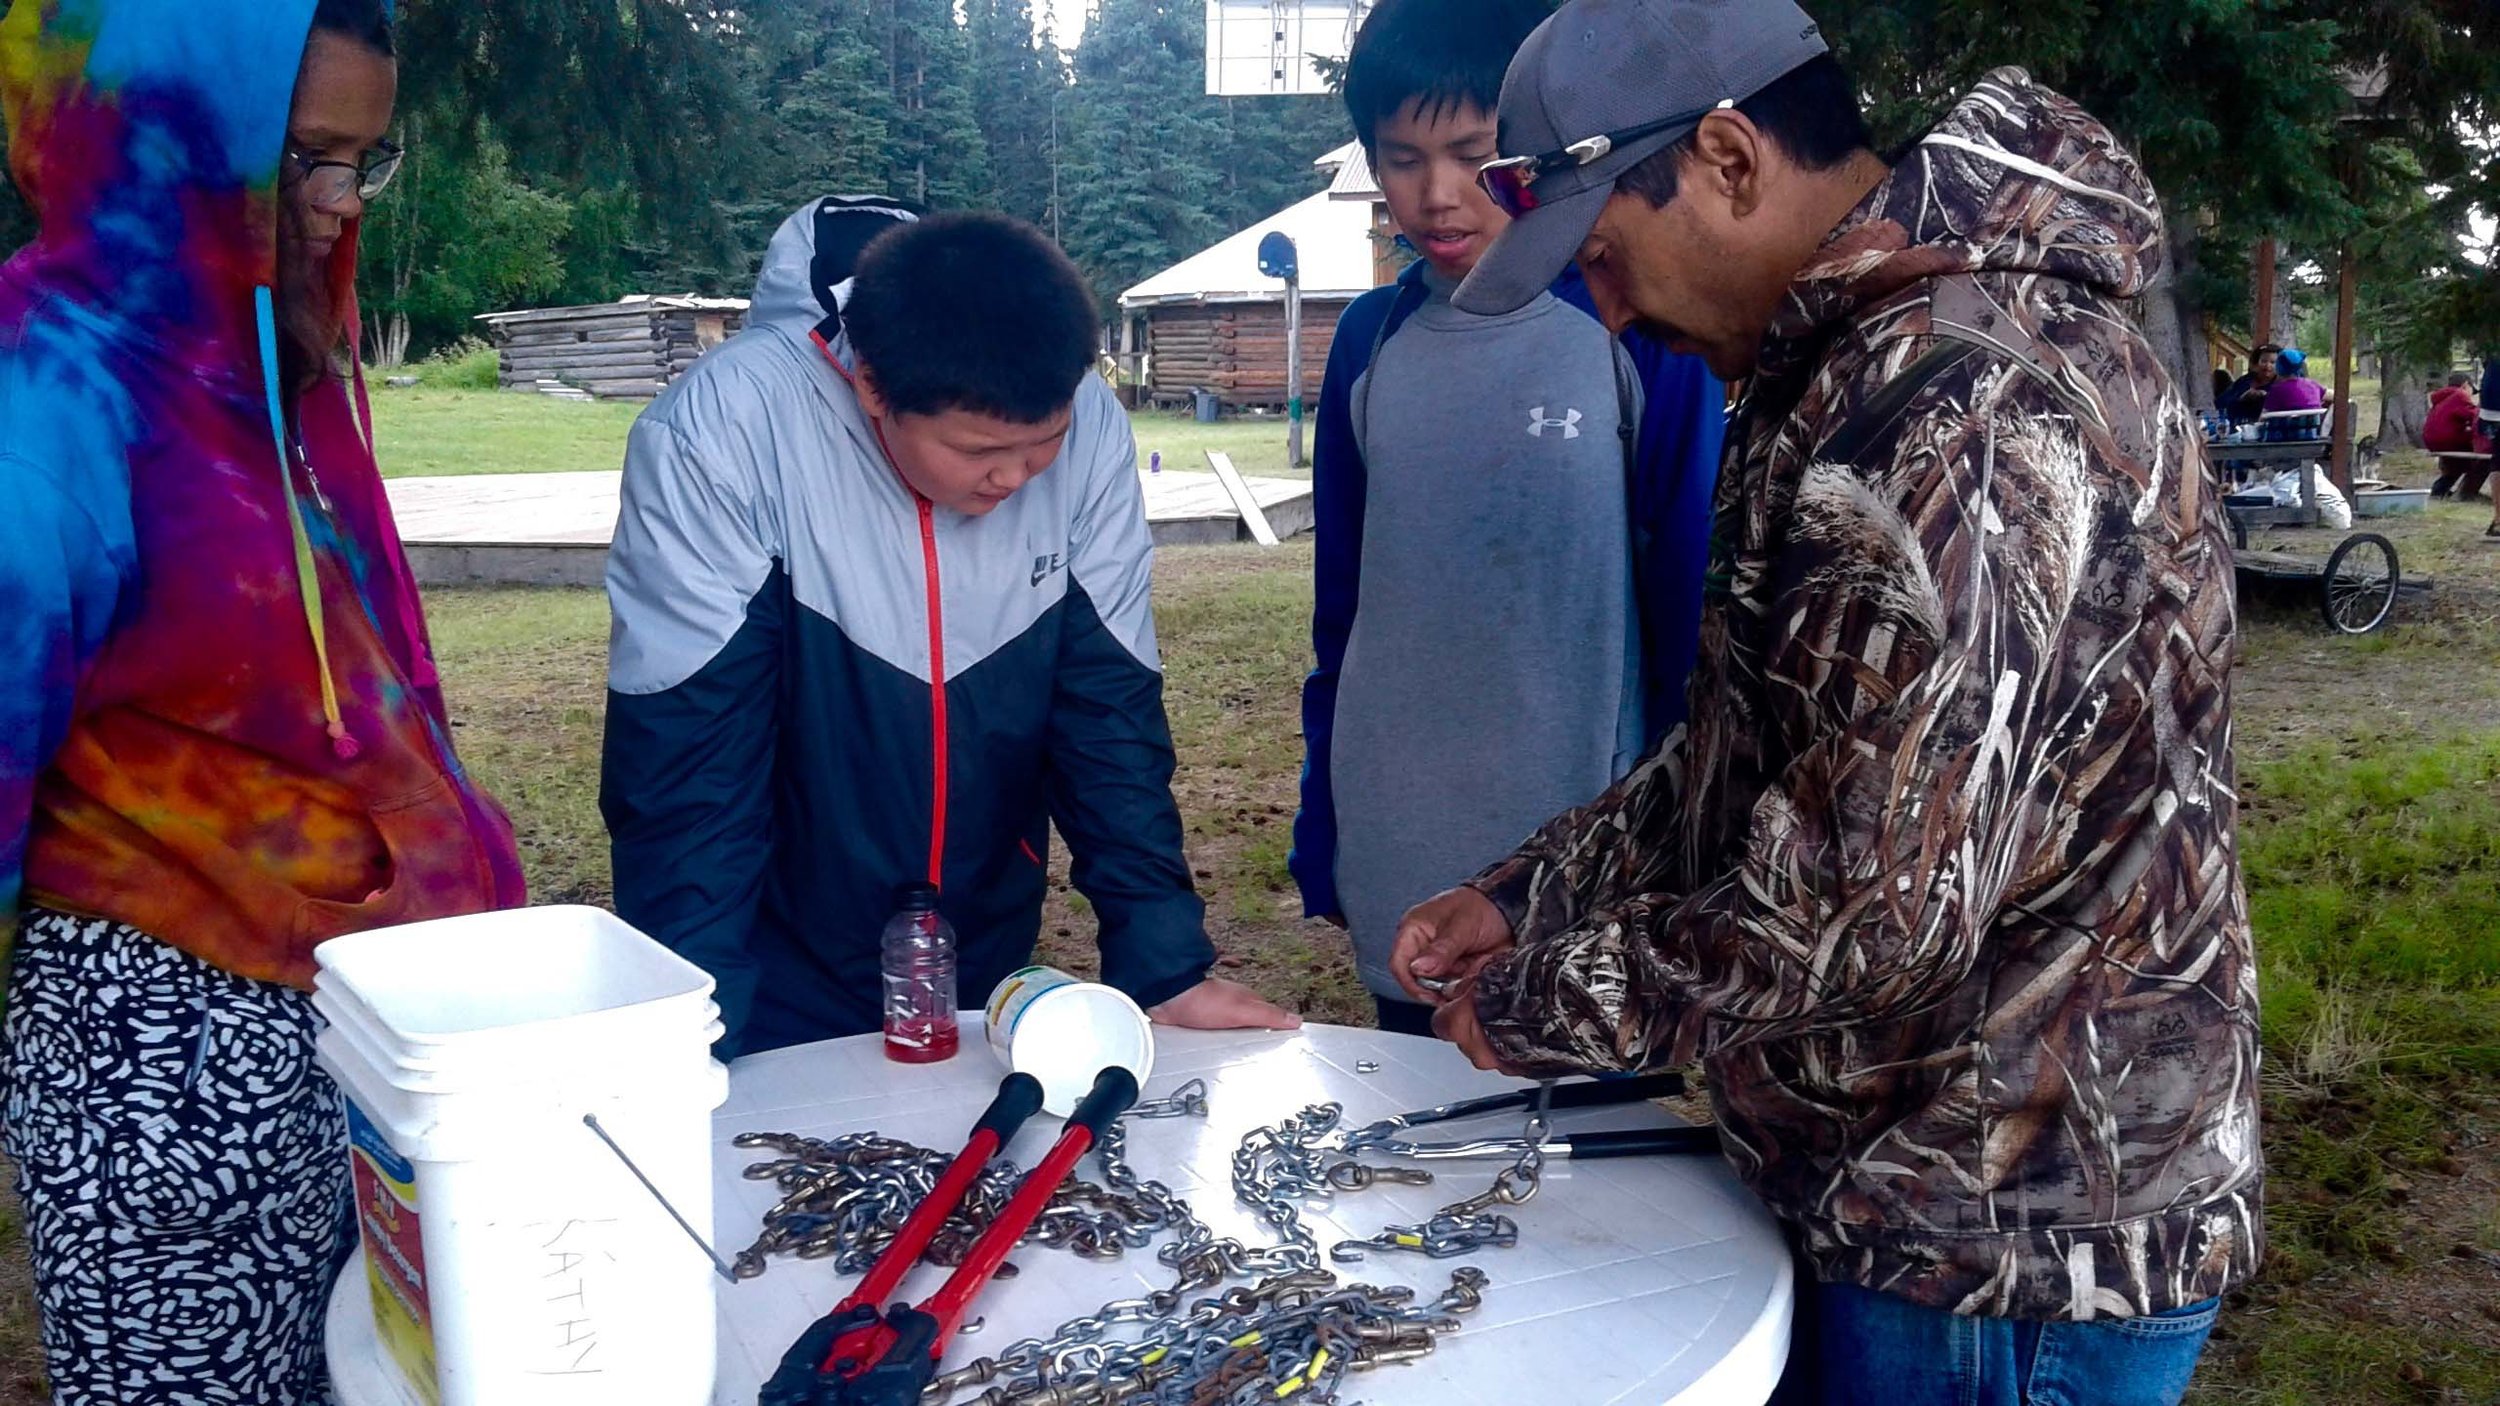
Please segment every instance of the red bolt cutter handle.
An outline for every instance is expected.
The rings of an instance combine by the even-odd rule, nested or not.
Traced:
[[[1012,1073],[1004,1079],[992,1103],[975,1124],[965,1145],[898,1231],[896,1237],[848,1297],[833,1310],[837,1317],[863,1305],[873,1308],[887,1301],[986,1166],[1040,1108],[1044,1095],[1041,1083],[1030,1074]]]
[[[1040,1086],[1027,1075],[1011,1075],[958,1156],[857,1289],[795,1343],[759,1396],[759,1406],[915,1406],[972,1299],[988,1282],[1086,1152],[1139,1095],[1135,1076],[1116,1066],[1103,1070],[1048,1154],[1019,1184],[1008,1205],[976,1241],[965,1261],[920,1309],[897,1304],[880,1318],[875,1303],[894,1289],[988,1159],[1040,1103]]]
[[[940,1357],[976,1294],[985,1286],[1078,1163],[1103,1133],[1138,1100],[1139,1087],[1133,1074],[1121,1066],[1102,1069],[1085,1099],[1073,1111],[1056,1145],[1022,1181],[1007,1206],[973,1246],[965,1261],[920,1309],[937,1320],[938,1335],[931,1357]]]
[[[808,1406],[819,1399],[817,1379],[820,1369],[836,1359],[872,1360],[872,1337],[881,1330],[877,1306],[897,1288],[987,1164],[1041,1107],[1044,1094],[1039,1081],[1029,1074],[1011,1073],[1001,1083],[997,1095],[972,1128],[966,1143],[860,1283],[833,1311],[817,1321],[790,1351],[758,1397],[760,1406]]]

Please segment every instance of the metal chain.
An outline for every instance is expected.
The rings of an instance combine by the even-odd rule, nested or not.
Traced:
[[[1245,1136],[1232,1158],[1233,1191],[1282,1242],[1254,1248],[1215,1234],[1170,1187],[1141,1176],[1126,1157],[1126,1121],[1115,1121],[1094,1146],[1102,1183],[1070,1178],[1056,1193],[1026,1241],[1105,1258],[1165,1236],[1156,1257],[1176,1274],[1170,1287],[1112,1303],[938,1377],[923,1395],[923,1406],[942,1406],[967,1390],[982,1388],[965,1406],[1247,1406],[1292,1398],[1329,1406],[1347,1374],[1424,1355],[1481,1300],[1487,1277],[1472,1266],[1455,1270],[1444,1294],[1418,1305],[1412,1289],[1340,1284],[1320,1263],[1318,1242],[1301,1220],[1301,1204],[1384,1182],[1429,1183],[1430,1173],[1362,1166],[1335,1135],[1343,1108],[1330,1102]],[[776,1252],[829,1258],[846,1274],[871,1265],[948,1164],[950,1156],[867,1132],[820,1140],[777,1134],[743,1134],[735,1144],[783,1154],[746,1169],[748,1178],[776,1180],[785,1194],[756,1243],[736,1260],[740,1277],[753,1277]],[[1003,1208],[1019,1176],[1012,1163],[990,1163],[929,1247],[925,1259],[952,1266]],[[1515,1240],[1516,1227],[1470,1203],[1457,1203],[1420,1230],[1425,1253],[1454,1254]],[[1207,1086],[1194,1079],[1166,1099],[1139,1104],[1126,1117],[1206,1116]],[[1530,1152],[1475,1203],[1491,1204],[1506,1185],[1533,1196],[1541,1166],[1542,1125],[1532,1121]]]
[[[1343,1112],[1337,1104],[1321,1104],[1244,1137],[1233,1158],[1234,1191],[1285,1243],[1256,1249],[1214,1235],[1167,1186],[1140,1177],[1126,1159],[1126,1130],[1117,1122],[1095,1146],[1106,1186],[1162,1213],[1176,1236],[1159,1249],[1157,1258],[1177,1272],[1174,1285],[1061,1323],[1048,1337],[1025,1339],[939,1378],[923,1401],[942,1403],[966,1388],[1004,1382],[980,1394],[973,1406],[1143,1402],[1197,1406],[1241,1400],[1273,1401],[1292,1394],[1329,1402],[1344,1372],[1429,1352],[1432,1332],[1455,1329],[1451,1315],[1479,1302],[1485,1278],[1473,1268],[1456,1272],[1451,1291],[1420,1314],[1405,1308],[1411,1290],[1336,1290],[1337,1278],[1319,1267],[1318,1244],[1302,1224],[1299,1203],[1387,1180],[1430,1181],[1429,1173],[1359,1167],[1329,1142]],[[1385,1305],[1405,1327],[1397,1337],[1375,1328],[1331,1326],[1343,1341],[1332,1347],[1313,1327],[1308,1341],[1291,1336],[1304,1319],[1268,1319],[1237,1333],[1225,1330],[1260,1305],[1333,1291],[1377,1316]],[[1185,1089],[1149,1107],[1148,1117],[1205,1112],[1203,1089]],[[1267,1276],[1257,1286],[1231,1289],[1188,1307],[1189,1296],[1250,1276]],[[1114,1340],[1113,1331],[1135,1326],[1135,1337]]]
[[[1339,1263],[1360,1262],[1374,1250],[1413,1252],[1436,1258],[1451,1258],[1486,1248],[1507,1248],[1517,1243],[1517,1223],[1491,1209],[1496,1206],[1517,1206],[1532,1200],[1541,1188],[1545,1146],[1551,1138],[1549,1112],[1553,1081],[1541,1082],[1525,1126],[1523,1151],[1514,1163],[1497,1173],[1491,1186],[1476,1195],[1443,1206],[1421,1225],[1388,1225],[1380,1234],[1366,1239],[1343,1241],[1331,1247],[1330,1258]],[[1374,1124],[1340,1141],[1362,1141],[1385,1124]]]
[[[775,1255],[833,1259],[836,1270],[849,1275],[864,1272],[894,1239],[906,1218],[930,1194],[952,1155],[864,1132],[822,1140],[783,1134],[749,1133],[733,1140],[738,1147],[767,1149],[783,1155],[746,1168],[748,1179],[776,1181],[784,1197],[765,1217],[760,1237],[732,1262],[739,1278],[759,1277]],[[1170,1211],[1132,1194],[1073,1178],[1060,1186],[1023,1241],[1100,1260],[1152,1243],[1166,1228]],[[1002,1212],[1021,1174],[1012,1163],[1001,1159],[986,1166],[924,1251],[924,1261],[949,1267],[960,1264],[981,1232]]]
[[[1347,1373],[1423,1356],[1481,1302],[1487,1280],[1480,1270],[1465,1266],[1453,1272],[1448,1290],[1428,1303],[1416,1304],[1413,1289],[1339,1284],[1326,1271],[1303,1271],[1275,1277],[1200,1300],[1183,1313],[1150,1322],[1135,1340],[1110,1340],[1112,1304],[1104,1314],[1077,1320],[1047,1340],[1033,1340],[935,1379],[922,1397],[924,1406],[940,1406],[972,1387],[986,1387],[966,1406],[1214,1406],[1295,1398],[1330,1404]]]

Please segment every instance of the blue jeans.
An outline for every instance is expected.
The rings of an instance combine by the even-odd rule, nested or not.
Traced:
[[[1853,1285],[1802,1285],[1789,1373],[1774,1401],[1782,1406],[2175,1406],[2185,1392],[2217,1314],[2218,1299],[2149,1317],[2073,1323],[1959,1316]]]

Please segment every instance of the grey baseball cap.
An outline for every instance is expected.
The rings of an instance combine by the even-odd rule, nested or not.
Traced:
[[[1528,188],[1538,203],[1500,234],[1454,296],[1458,308],[1475,314],[1507,314],[1534,299],[1575,259],[1620,175],[1688,135],[1711,107],[1748,98],[1827,49],[1818,25],[1790,0],[1571,0],[1529,36],[1509,66],[1499,102],[1501,145],[1505,156],[1540,156],[1580,144],[1594,158],[1546,168]],[[1588,140],[1671,120],[1684,119],[1620,144]]]

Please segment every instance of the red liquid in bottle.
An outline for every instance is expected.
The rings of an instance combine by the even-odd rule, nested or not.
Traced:
[[[925,885],[914,885],[901,893],[898,912],[887,924],[881,939],[885,1055],[891,1061],[912,1064],[934,1063],[952,1058],[959,1049],[959,1033],[956,1000],[956,953],[954,932],[936,909],[937,891]]]
[[[914,1064],[941,1062],[953,1057],[959,1050],[959,1025],[951,1015],[944,1018],[914,1016],[886,1025],[884,1053],[890,1061]]]

